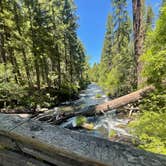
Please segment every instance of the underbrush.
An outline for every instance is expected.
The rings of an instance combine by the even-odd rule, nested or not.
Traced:
[[[4,84],[0,84],[0,109],[5,108],[10,110],[11,109],[32,109],[36,108],[37,105],[40,105],[42,107],[50,108],[55,106],[62,102],[77,99],[78,99],[78,95],[80,88],[72,85],[64,85],[59,89],[58,89],[54,87],[41,87],[40,91],[37,87],[28,88],[30,87],[21,87],[16,84],[10,83],[6,83]]]
[[[162,89],[159,90],[154,92],[150,94],[147,98],[143,100],[140,106],[141,110],[141,112],[138,116],[135,121],[131,122],[129,125],[131,129],[132,134],[136,136],[139,140],[140,141],[139,148],[156,153],[165,154],[166,154],[166,90]]]

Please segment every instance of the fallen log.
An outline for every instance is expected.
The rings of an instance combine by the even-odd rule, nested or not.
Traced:
[[[31,156],[26,154],[26,155],[23,153],[19,153],[14,151],[10,151],[5,149],[0,149],[0,164],[2,164],[2,166],[24,166],[22,165],[27,166],[51,166],[50,164],[44,163],[44,162],[37,159]]]
[[[44,121],[46,120],[52,124],[57,125],[61,124],[61,123],[70,118],[77,116],[90,116],[99,115],[103,114],[103,113],[111,110],[120,108],[129,104],[132,103],[136,102],[140,100],[145,97],[148,93],[153,91],[155,89],[153,86],[149,86],[142,89],[136,91],[124,96],[118,98],[104,103],[99,105],[94,105],[84,108],[83,109],[71,112],[68,112],[58,113],[53,116],[50,116],[52,115],[46,117],[42,116],[41,120],[40,117],[38,120]]]
[[[118,98],[107,102],[96,106],[95,110],[97,111],[97,112],[102,110],[103,111],[105,112],[112,109],[116,109],[127,105],[128,104],[136,102],[142,99],[147,96],[148,93],[153,91],[155,89],[154,86],[149,86],[147,87],[146,87],[142,89],[136,91],[124,96]]]
[[[55,166],[110,166],[161,166],[166,166],[166,156],[152,153],[137,149],[130,146],[100,138],[73,131],[56,126],[51,125],[37,121],[26,119],[21,118],[15,115],[0,114],[0,147],[4,147],[0,151],[0,165],[23,166],[21,165],[30,166],[46,166],[50,165]]]

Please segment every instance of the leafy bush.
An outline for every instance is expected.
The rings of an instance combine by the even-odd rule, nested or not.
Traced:
[[[19,100],[24,97],[23,96],[27,94],[23,87],[21,89],[18,85],[11,82],[7,82],[5,83],[1,83],[0,86],[0,98],[1,102],[0,107],[2,107],[10,105],[12,107],[18,104],[20,104],[21,101]]]
[[[116,131],[111,129],[109,133],[109,138],[113,137],[117,135],[117,132]]]
[[[156,90],[152,93],[149,94],[148,97],[147,97],[143,100],[142,101],[140,105],[141,110],[144,111],[151,111],[159,113],[163,113],[166,112],[166,90],[163,88],[164,89]]]
[[[156,27],[154,30],[149,33],[148,38],[146,45],[148,46],[145,53],[144,54],[140,59],[143,63],[143,77],[144,75],[147,80],[147,83],[152,83],[156,85],[157,86],[161,85],[160,83],[165,80],[166,76],[166,37],[165,33],[166,25],[166,4],[164,4],[161,9],[160,12],[160,16],[157,22]]]
[[[139,138],[140,142],[140,143],[139,147],[146,150],[157,153],[166,154],[166,91],[165,89],[161,89],[155,91],[142,101],[140,106],[141,110],[141,112],[137,119],[129,124],[130,125],[132,134],[133,134]]]
[[[162,154],[166,154],[166,120],[165,122],[166,116],[166,109],[164,113],[158,113],[149,111],[145,112],[142,113],[136,121],[130,123],[130,127],[132,128],[132,133],[138,137],[140,141],[140,143],[139,147],[146,150],[153,152]]]
[[[143,77],[144,75],[147,79],[148,84],[149,83],[153,83],[157,86],[161,84],[160,83],[166,78],[166,49],[161,51],[155,52],[157,51],[148,50],[141,58],[141,59],[144,63]]]

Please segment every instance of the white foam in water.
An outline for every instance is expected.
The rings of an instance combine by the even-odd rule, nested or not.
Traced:
[[[122,120],[124,119],[118,119],[116,116],[116,110],[114,110],[109,113],[105,113],[103,117],[101,117],[99,121],[96,124],[94,128],[95,130],[99,130],[101,133],[102,134],[109,136],[110,131],[112,130],[116,131],[117,135],[119,136],[121,135],[130,136],[130,135],[126,130],[119,127],[117,126],[120,125],[125,125],[129,122],[128,121],[127,119]],[[101,132],[105,131],[104,132],[104,133]],[[107,132],[107,133],[105,132],[106,130]]]
[[[99,117],[99,119],[95,122],[94,123],[95,126],[94,127],[96,131],[102,135],[105,134],[103,135],[109,136],[110,131],[113,130],[119,135],[123,135],[127,136],[131,135],[124,129],[117,126],[123,125],[122,126],[127,124],[129,120],[127,119],[121,119],[116,116],[116,110],[112,110],[112,111],[106,113],[105,112],[103,116]],[[93,83],[89,85],[88,88],[80,93],[80,99],[75,101],[74,104],[84,105],[85,107],[102,103],[108,101],[109,99],[104,93],[102,89],[98,86],[95,84]],[[60,126],[64,127],[70,124],[74,127],[76,127],[76,123],[75,118],[71,118]],[[101,98],[96,98],[97,93],[101,95]],[[93,130],[92,133],[93,135]]]

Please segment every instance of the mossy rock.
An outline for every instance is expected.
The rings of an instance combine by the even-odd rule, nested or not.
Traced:
[[[110,138],[116,136],[117,134],[118,133],[114,130],[112,130],[109,132],[109,136]]]
[[[76,125],[78,126],[82,126],[85,122],[86,124],[87,120],[86,117],[82,116],[78,116],[77,118],[76,116]]]
[[[96,97],[97,98],[101,98],[103,96],[100,94],[96,94],[95,98]]]

